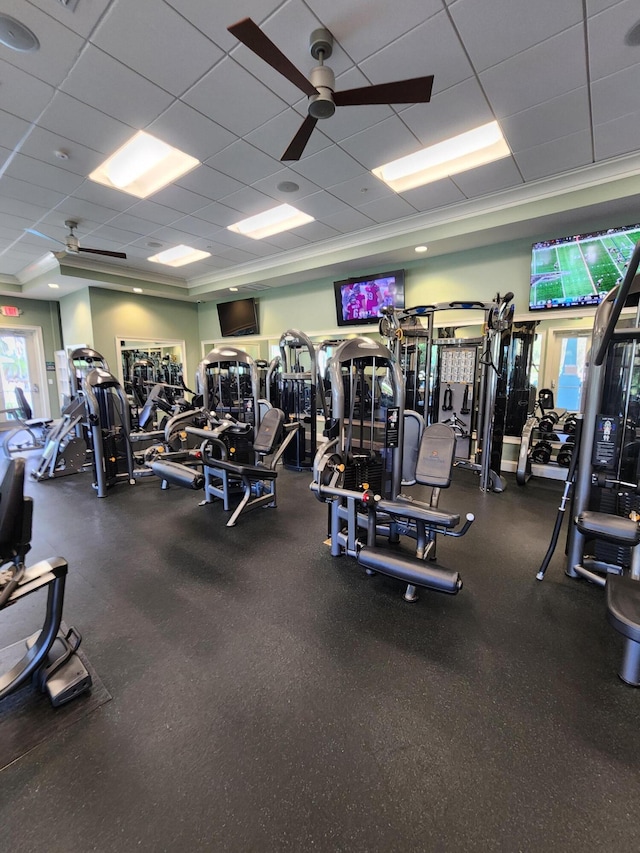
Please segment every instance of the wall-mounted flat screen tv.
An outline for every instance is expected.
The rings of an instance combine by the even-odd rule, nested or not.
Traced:
[[[398,270],[334,282],[334,288],[338,326],[344,326],[368,324],[377,324],[382,315],[381,309],[387,306],[405,308],[404,270]]]
[[[530,311],[592,306],[597,305],[612,288],[623,278],[634,247],[640,237],[640,225],[631,225],[591,233],[579,234],[535,243],[532,248],[531,264]]]
[[[217,307],[222,337],[258,334],[259,330],[256,302],[254,298],[247,298],[224,303],[219,303]]]

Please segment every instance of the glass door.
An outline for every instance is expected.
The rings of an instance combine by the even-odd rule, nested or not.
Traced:
[[[553,335],[553,342],[547,374],[548,387],[553,388],[555,408],[560,411],[578,412],[581,407],[582,388],[585,375],[585,366],[590,345],[591,337],[590,331],[556,331]]]
[[[0,411],[0,424],[13,419],[6,410],[18,407],[16,388],[21,388],[32,411],[32,417],[36,418],[49,417],[49,404],[45,378],[43,349],[40,328],[25,328],[21,329],[0,327]]]

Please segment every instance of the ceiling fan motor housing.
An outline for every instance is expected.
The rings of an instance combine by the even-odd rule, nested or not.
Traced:
[[[336,109],[333,97],[333,92],[335,88],[335,77],[333,71],[328,67],[324,65],[318,65],[312,69],[309,79],[312,85],[318,90],[318,94],[310,96],[308,111],[312,117],[318,119],[327,118],[333,115]]]

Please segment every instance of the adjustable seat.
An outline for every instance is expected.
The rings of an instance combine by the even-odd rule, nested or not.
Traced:
[[[610,624],[625,638],[624,643],[623,659],[619,673],[620,679],[633,686],[640,686],[640,525],[632,519],[600,512],[585,511],[576,516],[575,523],[579,531],[587,538],[596,538],[617,546],[629,547],[631,551],[629,574],[622,574],[622,568],[601,564],[600,568],[609,570],[605,582],[582,565],[573,566],[576,573],[592,581],[606,584],[607,618]],[[611,573],[617,568],[619,574]]]
[[[254,464],[241,463],[213,457],[207,453],[205,444],[202,448],[205,480],[204,486],[206,497],[204,503],[210,502],[209,496],[222,498],[225,510],[230,509],[230,499],[233,492],[240,486],[243,491],[242,498],[232,514],[226,526],[234,526],[241,514],[263,506],[276,506],[276,466],[300,425],[298,422],[284,424],[284,411],[277,408],[271,408],[265,412],[253,442]],[[219,441],[211,447],[220,445]]]
[[[404,596],[407,601],[417,601],[416,586],[456,595],[463,586],[458,572],[428,566],[424,560],[436,558],[436,534],[459,537],[466,533],[474,519],[473,514],[467,514],[465,524],[458,530],[461,515],[438,509],[440,490],[450,486],[456,439],[454,429],[442,423],[436,423],[427,427],[423,432],[417,457],[414,482],[432,488],[429,503],[416,500],[412,496],[400,495],[394,500],[370,501],[367,546],[359,550],[358,561],[369,573],[383,573],[407,582],[408,586]],[[416,542],[415,556],[378,546],[376,540],[379,514],[387,515],[395,523],[408,523],[415,534]]]

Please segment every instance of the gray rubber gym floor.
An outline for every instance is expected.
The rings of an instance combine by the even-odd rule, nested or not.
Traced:
[[[225,529],[222,506],[197,507],[201,493],[160,490],[158,480],[114,488],[107,499],[97,500],[86,474],[27,486],[35,501],[34,543],[29,562],[60,553],[70,564],[64,619],[84,634],[83,650],[113,699],[62,728],[51,708],[51,728],[43,742],[0,772],[2,847],[12,851],[325,851],[636,851],[640,848],[639,691],[617,679],[622,639],[606,624],[603,590],[564,577],[562,540],[543,584],[534,580],[553,526],[562,486],[534,479],[522,490],[510,479],[506,493],[482,495],[472,473],[456,471],[454,487],[442,495],[442,506],[477,515],[467,537],[440,541],[439,563],[461,571],[465,586],[458,597],[424,593],[413,606],[402,601],[400,584],[382,577],[368,578],[349,558],[332,558],[326,545],[326,508],[309,492],[309,473],[281,472],[278,507],[245,515],[235,529]],[[8,645],[38,627],[40,601],[16,606],[0,615],[0,646]]]

